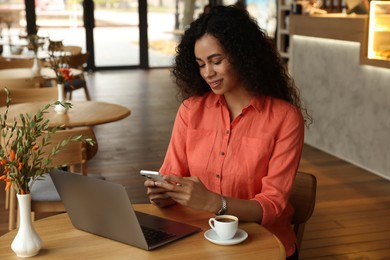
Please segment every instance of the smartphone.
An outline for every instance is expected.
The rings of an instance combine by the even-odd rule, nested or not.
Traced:
[[[140,173],[142,176],[148,179],[150,179],[154,181],[166,181],[163,179],[163,175],[162,175],[158,172],[156,171],[142,170],[141,169]]]

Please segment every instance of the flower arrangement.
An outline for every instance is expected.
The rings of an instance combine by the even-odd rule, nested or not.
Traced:
[[[62,84],[73,79],[74,78],[69,67],[68,61],[69,57],[62,50],[62,46],[63,48],[62,42],[58,41],[50,41],[49,39],[49,45],[48,49],[49,55],[49,61],[51,69],[53,69],[56,75],[57,80],[57,84]]]
[[[35,56],[37,56],[37,55],[39,48],[43,46],[45,38],[43,37],[41,37],[36,34],[30,34],[26,36],[26,37],[28,41],[28,49],[33,50]]]
[[[3,169],[0,179],[6,182],[6,190],[10,188],[12,183],[18,194],[26,194],[30,193],[33,183],[37,180],[43,177],[43,175],[53,169],[62,166],[50,166],[53,159],[61,150],[65,146],[72,141],[79,141],[88,143],[90,145],[94,145],[94,141],[90,138],[86,138],[82,136],[75,136],[62,141],[52,149],[51,153],[48,154],[44,152],[43,148],[50,144],[51,135],[62,127],[52,128],[48,127],[49,120],[44,120],[43,116],[51,106],[60,104],[59,100],[52,104],[48,104],[37,112],[34,116],[27,114],[20,114],[22,125],[17,126],[16,121],[10,126],[6,124],[9,105],[11,101],[9,90],[4,88],[7,95],[6,104],[6,111],[4,115],[0,115],[0,128],[1,134],[0,157],[0,164]]]

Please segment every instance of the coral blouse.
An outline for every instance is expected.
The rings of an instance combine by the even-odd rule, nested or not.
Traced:
[[[201,97],[193,97],[183,102],[178,111],[175,121],[170,142],[163,165],[160,170],[163,174],[171,174],[181,176],[197,176],[210,191],[229,197],[255,200],[259,202],[263,210],[262,220],[261,224],[277,236],[285,246],[287,257],[294,252],[296,239],[290,224],[294,208],[287,202],[300,160],[304,137],[304,123],[302,115],[299,109],[284,101],[270,97],[253,97],[247,107],[231,123],[229,112],[223,95],[218,95],[210,92]]]

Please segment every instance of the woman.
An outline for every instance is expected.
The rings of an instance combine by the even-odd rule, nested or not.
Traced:
[[[286,248],[286,256],[297,255],[295,243],[296,239],[290,224],[293,209],[288,199],[300,159],[304,136],[304,120],[302,114],[303,110],[297,89],[286,71],[272,43],[246,11],[230,6],[216,6],[192,23],[179,44],[172,73],[179,88],[179,93],[183,100],[177,114],[170,142],[163,165],[160,170],[166,182],[146,180],[145,184],[151,202],[160,207],[166,207],[178,203],[196,209],[215,213],[236,215],[242,221],[256,221],[278,236]]]

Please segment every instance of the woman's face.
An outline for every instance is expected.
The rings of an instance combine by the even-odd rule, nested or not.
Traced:
[[[206,34],[196,41],[194,50],[196,61],[199,66],[199,70],[200,74],[203,78],[208,84],[213,92],[220,95],[232,93],[239,88],[241,88],[242,83],[239,76],[237,72],[229,61],[227,56],[224,52],[221,46],[216,38],[208,34]]]

